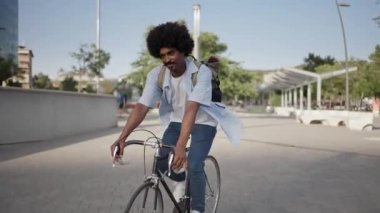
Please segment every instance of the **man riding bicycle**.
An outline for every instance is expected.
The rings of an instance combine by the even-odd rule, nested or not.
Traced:
[[[212,87],[211,81],[212,75],[211,71],[205,64],[198,67],[190,57],[194,44],[186,26],[173,22],[168,22],[157,26],[150,31],[146,39],[149,52],[152,56],[161,60],[163,64],[150,71],[141,97],[131,113],[118,139],[111,147],[111,154],[118,144],[120,148],[120,154],[116,157],[121,158],[126,139],[131,133],[144,119],[149,109],[155,106],[157,101],[161,101],[159,111],[161,123],[166,127],[162,140],[164,144],[176,146],[172,169],[180,169],[186,164],[190,183],[191,208],[193,213],[204,212],[205,204],[205,181],[203,170],[203,163],[209,152],[215,136],[218,122],[232,142],[238,142],[240,138],[240,122],[220,104],[211,101]],[[185,188],[185,172],[177,174],[173,173],[170,178],[177,182],[175,192]],[[167,162],[158,162],[158,166],[161,172],[168,170]],[[191,140],[189,152],[187,157],[185,150],[190,134]],[[161,70],[165,70],[161,87],[158,82]],[[198,71],[196,85],[192,81],[192,75]],[[159,153],[164,156],[170,151],[162,148]],[[181,196],[174,193],[175,197]]]

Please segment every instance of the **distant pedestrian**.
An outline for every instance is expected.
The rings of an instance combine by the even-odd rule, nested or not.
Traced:
[[[121,114],[127,112],[127,106],[128,98],[127,94],[124,93],[119,95],[119,101],[118,99],[119,104],[118,106],[119,110],[120,115]]]

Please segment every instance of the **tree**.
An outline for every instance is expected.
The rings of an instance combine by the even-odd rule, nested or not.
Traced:
[[[331,108],[333,103],[337,101],[338,99],[342,105],[343,101],[343,97],[345,89],[345,76],[340,75],[342,76],[338,76],[323,80],[322,85],[322,95],[321,93],[323,100],[321,101],[327,102],[327,100],[329,104],[329,108]],[[344,65],[340,63],[336,63],[331,65],[329,64],[324,64],[319,66],[315,68],[315,72],[318,73],[322,73],[334,71],[338,70],[343,69]],[[313,93],[316,93],[316,87],[313,88]],[[352,93],[351,89],[350,92]]]
[[[215,34],[211,32],[202,32],[200,35],[200,54],[202,59],[206,59],[213,55],[217,55],[220,60],[220,64],[219,77],[221,82],[220,86],[222,91],[223,96],[223,100],[227,101],[231,100],[235,101],[249,99],[256,96],[256,92],[254,82],[257,79],[255,73],[252,72],[241,67],[240,63],[236,62],[220,56],[224,52],[227,50],[227,45],[219,41],[219,37]]]
[[[236,104],[238,100],[251,99],[257,95],[255,88],[254,82],[256,78],[255,73],[242,68],[239,64],[230,64],[224,70],[221,70],[221,74],[220,76],[221,82],[220,86],[223,94],[223,100],[227,101],[233,100]]]
[[[38,74],[33,76],[33,84],[34,88],[43,89],[51,89],[53,88],[52,83],[50,79],[47,75],[45,75],[42,73],[38,73]]]
[[[152,69],[160,64],[160,60],[156,59],[149,54],[147,50],[144,51],[140,52],[139,57],[137,60],[132,63],[132,68],[133,66],[134,71],[128,75],[124,81],[128,83],[129,85],[134,87],[138,89],[140,95],[141,94],[144,87],[146,80],[148,74]]]
[[[373,91],[372,90],[373,94],[371,95],[380,96],[380,55],[380,45],[376,45],[375,50],[370,56],[369,59],[371,60],[371,64],[369,68],[370,71],[371,69],[371,78],[373,85],[372,87]]]
[[[17,76],[17,70],[18,72],[17,66],[15,62],[15,60],[13,56],[9,55],[8,57],[1,57],[0,55],[0,85],[2,85],[2,82],[5,81],[9,81],[8,79],[13,76]]]
[[[355,74],[352,80],[352,95],[357,98],[361,99],[365,97],[370,97],[374,96],[377,92],[380,92],[380,83],[378,79],[380,79],[380,76],[378,72],[373,63],[369,63],[369,62],[364,61],[359,64],[358,65],[358,70]]]
[[[66,77],[61,83],[61,89],[65,91],[76,91],[76,87],[78,83],[78,82],[73,79],[73,77]]]
[[[109,62],[110,58],[110,54],[101,49],[98,49],[95,44],[82,44],[77,52],[70,53],[72,57],[77,60],[78,64],[78,66],[73,66],[73,70],[78,74],[79,74],[80,79],[85,73],[99,77],[103,76],[102,75],[101,70],[105,68],[105,67]],[[81,80],[79,80],[78,92],[81,88]]]
[[[374,18],[373,19],[378,26],[379,28],[380,26],[380,16],[378,16]]]
[[[373,62],[376,67],[380,69],[380,45],[376,45],[375,50],[369,57],[369,59]]]
[[[348,67],[356,67],[359,69],[355,72],[349,73],[349,77],[350,81],[349,86],[350,96],[351,100],[361,100],[365,97],[371,97],[375,95],[380,92],[380,74],[379,70],[380,66],[380,48],[376,46],[374,54],[373,52],[370,57],[371,61],[356,60],[352,59],[348,62]],[[325,100],[327,99],[330,103],[332,102],[340,101],[342,104],[344,99],[345,83],[345,75],[334,77],[329,79],[323,80],[322,87],[322,95]],[[316,73],[321,73],[344,69],[344,62],[337,62],[333,65],[327,65],[329,64],[322,65],[316,68]]]
[[[96,91],[93,87],[92,85],[88,84],[87,85],[85,89],[84,87],[84,91],[87,93],[96,93]]]
[[[218,36],[216,34],[209,32],[202,32],[200,35],[199,39],[200,47],[200,53],[201,59],[206,59],[213,55],[217,55],[222,53],[227,50],[227,45],[223,43],[220,43],[219,40]]]
[[[380,15],[378,16],[373,18],[373,19],[378,26],[379,28],[380,26]],[[376,4],[380,4],[380,0],[377,0]]]
[[[327,57],[323,58],[320,56],[313,53],[309,53],[307,57],[303,59],[305,64],[301,65],[302,69],[313,72],[315,72],[317,67],[326,64],[332,65],[335,63],[335,59],[334,58],[330,56],[325,56]]]

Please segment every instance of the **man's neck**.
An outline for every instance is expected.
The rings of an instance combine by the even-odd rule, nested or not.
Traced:
[[[172,76],[174,77],[178,77],[182,75],[186,70],[186,61],[184,60],[182,65],[178,70],[170,71]]]

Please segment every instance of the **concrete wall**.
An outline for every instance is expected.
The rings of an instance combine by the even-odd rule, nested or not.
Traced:
[[[116,126],[117,124],[117,108],[114,96],[84,94],[80,94],[69,92],[41,90],[0,87],[0,144],[9,143],[34,141],[38,141],[51,138],[105,129]]]

